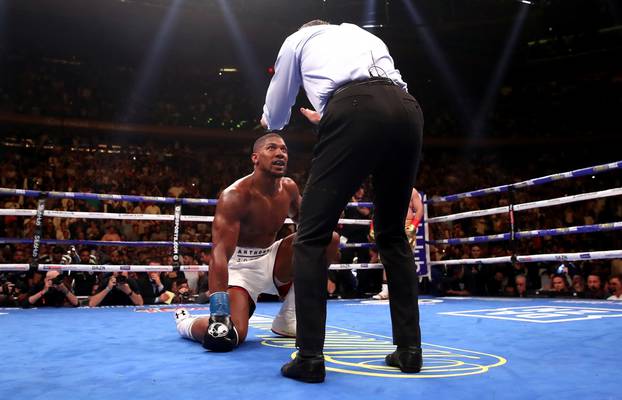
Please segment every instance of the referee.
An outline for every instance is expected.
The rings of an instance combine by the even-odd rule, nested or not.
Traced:
[[[297,337],[296,344],[299,350],[295,359],[283,366],[281,371],[284,376],[305,382],[323,382],[325,378],[323,351],[325,336],[328,261],[325,252],[340,214],[353,194],[370,173],[375,193],[374,225],[376,241],[387,276],[389,290],[393,337],[397,350],[386,357],[387,365],[400,368],[404,372],[420,372],[422,362],[418,301],[418,280],[415,263],[404,229],[404,223],[421,152],[423,117],[419,104],[407,91],[407,87],[381,39],[353,24],[333,25],[321,20],[315,20],[307,23],[284,41],[275,63],[275,72],[267,92],[261,123],[267,130],[281,130],[288,123],[299,88],[303,87],[314,110],[301,108],[301,113],[318,127],[318,140],[314,148],[308,179],[303,195],[293,259],[296,292]]]

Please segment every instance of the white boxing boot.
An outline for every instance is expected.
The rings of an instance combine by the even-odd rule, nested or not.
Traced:
[[[292,285],[286,296],[279,312],[273,320],[271,331],[277,334],[284,337],[296,338],[296,324],[295,301],[294,285]]]
[[[371,297],[375,300],[388,300],[389,298],[388,284],[382,284],[382,291],[377,294]]]
[[[197,341],[192,335],[192,326],[198,317],[191,316],[188,310],[184,308],[180,308],[175,310],[174,317],[175,315],[176,328],[180,336],[184,338]]]

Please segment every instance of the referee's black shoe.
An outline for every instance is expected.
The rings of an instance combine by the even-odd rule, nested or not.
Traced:
[[[386,356],[385,361],[388,366],[399,368],[402,372],[409,373],[417,373],[421,371],[422,365],[422,351],[420,347],[412,346],[408,346],[406,347],[398,347],[396,351]]]
[[[324,358],[322,354],[317,355],[303,356],[302,357],[299,352],[293,360],[287,363],[280,369],[283,376],[300,381],[308,383],[319,383],[324,382],[325,376],[325,371]]]

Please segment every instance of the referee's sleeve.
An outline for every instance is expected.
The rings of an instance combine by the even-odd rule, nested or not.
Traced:
[[[289,121],[291,114],[291,108],[294,104],[301,84],[300,67],[300,63],[295,51],[295,46],[290,36],[283,44],[279,52],[275,65],[275,72],[268,89],[265,102],[263,109],[263,117],[267,123],[269,130],[281,130]]]

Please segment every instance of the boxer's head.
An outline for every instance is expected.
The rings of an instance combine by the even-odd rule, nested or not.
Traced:
[[[284,176],[286,171],[288,159],[288,150],[282,137],[275,133],[269,133],[255,140],[253,148],[253,152],[251,156],[255,170],[263,171],[278,177]]]

